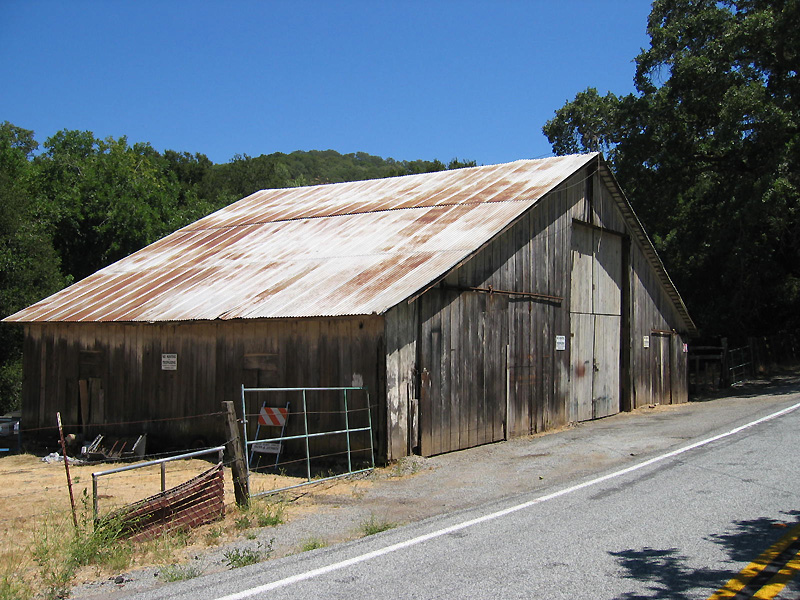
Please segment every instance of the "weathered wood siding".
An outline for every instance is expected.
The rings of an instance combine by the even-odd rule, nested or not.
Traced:
[[[688,401],[687,359],[683,349],[687,338],[678,312],[640,246],[627,236],[623,243],[623,304],[625,312],[623,316],[623,340],[621,358],[623,383],[622,400],[622,409],[632,409],[653,404],[679,403]],[[598,180],[596,184],[596,215],[603,226],[616,231],[627,232],[617,205],[610,191]],[[645,348],[645,336],[649,342],[649,348]]]
[[[573,420],[582,421],[616,414],[620,408],[620,384],[622,312],[622,283],[623,277],[622,252],[623,236],[618,232],[576,221],[572,231],[572,256],[570,317],[571,321],[571,399]]]
[[[656,277],[640,249],[634,245],[631,250],[631,267],[630,290],[632,307],[631,328],[631,408],[660,404],[682,403],[688,401],[687,355],[684,351],[684,344],[688,339],[679,324],[680,320],[660,281]],[[649,348],[644,346],[649,340]]]
[[[568,422],[569,366],[569,342],[564,351],[556,351],[556,336],[569,337],[569,284],[572,219],[585,211],[586,174],[582,171],[566,181],[507,229],[444,279],[443,286],[434,287],[419,299],[420,336],[419,341],[421,454],[432,455],[548,429]],[[463,288],[491,286],[495,290],[529,292],[563,298],[559,301],[470,291]]]
[[[388,448],[388,460],[394,460],[415,453],[418,448],[419,430],[418,381],[416,365],[417,358],[418,316],[417,311],[419,303],[407,303],[403,302],[385,314],[386,344],[386,384]]]
[[[686,400],[686,362],[681,337],[670,332],[682,321],[641,249],[633,240],[616,199],[590,166],[568,179],[507,229],[418,299],[418,314],[405,317],[420,319],[418,341],[420,448],[422,455],[432,455],[544,430],[574,421],[596,418],[655,402],[681,402]],[[493,288],[561,297],[561,302],[464,290],[468,287]],[[642,350],[642,335],[650,335],[658,352]],[[398,416],[403,419],[410,400],[399,400]],[[556,336],[566,336],[565,351],[556,351]],[[404,374],[409,370],[410,351],[403,363]],[[401,428],[400,443],[409,430]]]
[[[385,440],[384,320],[381,316],[332,319],[272,320],[162,324],[69,323],[26,325],[23,419],[25,429],[54,426],[56,411],[60,410],[68,428],[78,431],[83,417],[92,426],[87,433],[146,433],[165,444],[203,439],[208,442],[224,440],[223,418],[191,418],[196,415],[220,412],[221,401],[232,400],[237,408],[241,406],[241,387],[323,387],[365,385],[370,392],[376,441]],[[309,395],[309,430],[320,431],[325,423],[342,421],[340,393]],[[295,414],[300,408],[300,395],[270,396],[269,406],[282,406],[289,400]],[[177,353],[177,371],[161,369],[161,353]],[[289,418],[289,433],[302,433],[302,420],[298,414]],[[80,386],[93,388],[88,407],[80,407]],[[256,418],[249,420],[249,436],[254,433]],[[257,412],[261,397],[247,411]],[[311,445],[321,449],[328,443],[316,442]],[[354,395],[353,404],[363,402]],[[366,423],[366,412],[359,418]]]

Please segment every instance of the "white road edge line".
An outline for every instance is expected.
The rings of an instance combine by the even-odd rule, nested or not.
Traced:
[[[598,484],[630,473],[725,438],[732,436],[761,423],[771,420],[800,408],[800,402],[791,406],[710,438],[686,446],[640,463],[523,503],[401,542],[370,552],[345,560],[236,593],[220,597],[215,600],[242,600],[258,594],[301,582],[363,562],[367,561],[476,525],[502,517],[533,506]]]

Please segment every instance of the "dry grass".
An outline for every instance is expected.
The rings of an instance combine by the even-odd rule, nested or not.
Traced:
[[[0,549],[0,600],[40,597],[57,598],[74,583],[104,578],[130,568],[182,563],[188,557],[210,546],[222,545],[246,534],[247,529],[273,526],[315,509],[317,499],[328,494],[362,494],[372,483],[367,480],[338,480],[314,486],[313,493],[307,488],[299,488],[296,493],[254,500],[245,511],[235,507],[230,471],[225,469],[226,514],[224,519],[187,533],[165,536],[134,546],[96,538],[91,530],[92,473],[112,468],[109,464],[70,467],[80,527],[77,535],[72,524],[69,495],[63,464],[49,464],[32,455],[12,455],[0,458]],[[160,467],[154,466],[100,478],[98,485],[99,509],[101,515],[121,506],[143,499],[160,491]],[[210,463],[200,460],[168,462],[166,482],[168,488],[179,484],[207,469]],[[250,478],[253,493],[300,483],[301,479],[253,473]]]

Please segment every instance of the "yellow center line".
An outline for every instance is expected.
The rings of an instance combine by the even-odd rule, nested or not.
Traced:
[[[795,575],[800,568],[800,554],[797,554],[764,586],[752,597],[756,600],[771,600],[777,596],[786,585]]]
[[[709,597],[708,600],[720,600],[733,597],[778,557],[783,551],[800,537],[800,523],[779,540],[761,554],[758,558],[743,569],[723,587]],[[787,584],[799,567],[789,565],[796,565],[800,562],[797,555],[788,562],[758,593],[768,587],[781,578],[786,577],[784,581],[772,596],[762,596],[766,598],[772,598]],[[753,598],[762,598],[760,595],[754,595]]]

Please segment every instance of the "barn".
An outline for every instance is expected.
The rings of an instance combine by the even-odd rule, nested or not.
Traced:
[[[4,320],[25,325],[22,428],[49,427],[60,410],[68,426],[89,423],[119,432],[127,422],[155,437],[220,439],[225,434],[220,423],[182,418],[218,411],[222,400],[239,400],[242,386],[307,387],[362,385],[369,389],[374,441],[379,457],[387,461],[415,453],[430,456],[606,416],[647,405],[687,401],[687,337],[696,331],[681,297],[601,154],[591,153],[376,180],[259,191],[168,236]]]

